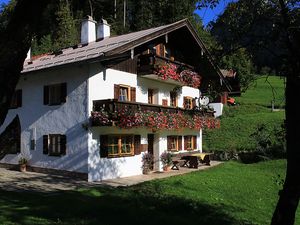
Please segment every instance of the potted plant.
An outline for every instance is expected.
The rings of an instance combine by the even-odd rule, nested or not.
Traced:
[[[31,155],[29,151],[27,150],[22,151],[19,155],[18,153],[18,162],[20,166],[20,171],[22,172],[26,172],[28,163],[31,158]]]
[[[166,171],[170,170],[172,163],[172,154],[169,152],[165,151],[161,154],[160,158],[163,164],[163,170]]]
[[[154,158],[152,154],[147,152],[143,154],[142,159],[142,164],[143,174],[149,174],[152,169],[153,169]]]

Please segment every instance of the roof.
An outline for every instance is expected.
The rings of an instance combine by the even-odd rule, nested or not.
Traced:
[[[62,54],[57,55],[53,54],[44,55],[36,60],[30,61],[25,61],[23,69],[23,73],[57,66],[77,62],[84,61],[89,59],[98,58],[107,55],[111,55],[115,52],[121,53],[126,51],[126,45],[133,43],[137,43],[135,44],[138,45],[142,44],[142,40],[149,35],[152,36],[159,37],[155,34],[165,30],[166,33],[168,33],[183,26],[186,20],[182,20],[171,24],[162,26],[145,30],[140,31],[118,36],[106,38],[100,41],[93,42],[88,44],[89,45],[77,46],[74,48],[67,48],[62,50]],[[146,40],[148,41],[152,39]]]
[[[150,41],[164,35],[183,27],[187,27],[207,57],[214,69],[229,91],[230,87],[224,78],[218,66],[213,61],[212,57],[202,41],[187,18],[174,23],[158,27],[140,31],[118,36],[106,38],[102,40],[90,43],[86,45],[81,45],[61,50],[60,54],[50,54],[44,55],[37,59],[24,61],[24,64],[22,73],[25,73],[59,66],[68,64],[81,62],[95,59],[104,60],[108,57],[111,57],[115,55],[124,53],[127,51]]]
[[[220,70],[222,74],[225,78],[230,77],[231,77],[235,78],[236,74],[237,73],[232,70],[233,69],[228,70],[222,69]]]

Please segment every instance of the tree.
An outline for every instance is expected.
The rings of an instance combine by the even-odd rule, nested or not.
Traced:
[[[75,26],[75,22],[71,14],[70,7],[68,0],[60,0],[59,4],[58,9],[56,12],[56,16],[57,28],[54,33],[53,41],[53,45],[54,51],[71,46],[72,46],[78,43],[78,36],[77,31]]]
[[[242,47],[253,53],[253,58],[259,57],[263,53],[263,57],[258,61],[264,66],[268,66],[276,69],[279,74],[286,76],[286,119],[285,123],[286,127],[287,155],[287,170],[283,188],[280,192],[279,200],[272,219],[272,225],[290,225],[294,224],[296,210],[299,202],[300,192],[300,181],[299,176],[300,166],[299,162],[300,158],[300,151],[297,149],[300,144],[300,134],[297,129],[300,125],[300,119],[296,108],[297,94],[300,88],[300,15],[299,11],[300,7],[300,0],[256,0],[252,1],[244,0],[239,0],[238,2],[230,4],[222,15],[213,26],[213,30],[220,40],[222,39],[224,44],[223,47],[229,51],[233,51]],[[218,0],[203,0],[201,6],[218,2]]]
[[[1,84],[0,93],[0,125],[2,125],[6,117],[11,100],[13,94],[23,68],[23,63],[27,55],[27,53],[31,45],[32,38],[37,29],[41,17],[43,12],[50,0],[46,0],[42,1],[38,0],[18,0],[12,12],[5,22],[1,23],[0,34],[0,86]]]

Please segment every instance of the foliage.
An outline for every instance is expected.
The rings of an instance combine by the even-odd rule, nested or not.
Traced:
[[[54,33],[54,37],[53,50],[56,51],[59,49],[65,48],[71,46],[72,46],[78,43],[78,37],[77,30],[75,24],[75,22],[71,14],[70,7],[67,0],[60,0],[59,6],[57,11],[56,14],[56,18],[58,26]]]
[[[285,34],[286,30],[282,22],[282,16],[280,7],[278,2],[256,0],[254,1],[240,0],[235,2],[229,3],[223,14],[219,16],[217,20],[211,24],[210,23],[211,29],[213,35],[221,45],[225,55],[243,47],[247,49],[259,73],[262,68],[268,67],[277,73],[281,73],[286,71],[286,66],[290,63],[287,59],[288,55],[286,44]],[[297,30],[292,28],[293,27],[299,27],[300,23],[300,19],[298,11],[299,4],[291,7],[293,1],[287,1],[289,14],[291,16],[291,38]],[[298,43],[294,43],[296,48],[297,44]]]
[[[146,153],[143,153],[142,158],[142,167],[143,171],[148,171],[152,169],[153,168],[154,158],[152,154],[148,152],[144,152]]]
[[[178,130],[186,128],[198,130],[201,128],[213,129],[214,128],[219,128],[220,124],[219,120],[212,117],[207,117],[200,115],[200,112],[190,115],[186,113],[179,112],[175,113],[166,112],[144,111],[139,111],[131,110],[127,107],[124,107],[117,112],[110,114],[103,109],[97,112],[91,112],[91,119],[93,124],[101,126],[109,125],[113,121],[115,121],[117,126],[121,128],[128,129],[139,127],[145,127],[153,131],[162,130]]]
[[[18,154],[18,163],[21,164],[27,164],[32,157],[31,152],[30,154],[29,150],[22,149],[24,150],[20,151],[22,152]]]
[[[154,72],[160,79],[165,80],[170,79],[181,82],[186,85],[189,86],[196,88],[199,88],[201,83],[201,76],[195,72],[190,70],[191,69],[186,69],[178,68],[175,64],[169,63],[166,64],[158,65],[157,64]]]
[[[284,111],[271,112],[271,108],[270,103],[273,97],[272,88],[276,90],[275,92],[276,106],[280,106],[283,107],[284,101],[282,101],[284,96],[284,81],[278,77],[268,77],[268,82],[266,82],[266,77],[262,77],[256,81],[256,85],[251,87],[240,97],[236,97],[237,106],[225,106],[222,117],[220,118],[222,126],[216,130],[204,130],[203,137],[203,150],[210,151],[226,152],[234,157],[234,153],[241,151],[255,151],[257,145],[255,140],[249,136],[256,131],[258,124],[267,124],[268,130],[272,130],[273,135],[278,131],[280,130],[284,119]],[[275,143],[276,138],[273,139],[274,146],[280,146],[279,143]]]
[[[164,151],[161,155],[160,157],[161,161],[164,166],[170,166],[172,163],[172,154],[170,152],[166,151]]]
[[[249,136],[254,139],[256,145],[256,149],[255,149],[258,154],[264,156],[264,157],[273,158],[284,157],[285,155],[285,131],[283,123],[280,127],[274,127],[269,128],[266,124],[258,124],[258,125],[254,133],[253,133]]]
[[[252,64],[252,60],[247,52],[247,50],[243,48],[242,48],[233,52],[222,57],[220,63],[220,67],[224,69],[231,69],[236,72],[237,75],[236,75],[239,82],[241,86],[241,90],[243,91],[247,90],[250,85],[255,81],[256,77],[254,73],[254,69]]]

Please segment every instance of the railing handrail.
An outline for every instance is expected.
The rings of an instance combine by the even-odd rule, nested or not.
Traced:
[[[203,113],[205,113],[201,110],[197,109],[187,109],[179,107],[167,106],[160,105],[156,104],[152,104],[139,102],[123,101],[119,101],[118,99],[106,99],[102,100],[94,100],[93,103],[93,110],[96,111],[96,105],[98,105],[110,103],[115,103],[119,104],[136,106],[138,107],[143,106],[148,107],[152,107],[156,108],[160,110],[162,109],[167,110],[173,110],[190,113],[194,112]],[[212,112],[205,112],[208,113],[214,113]]]

